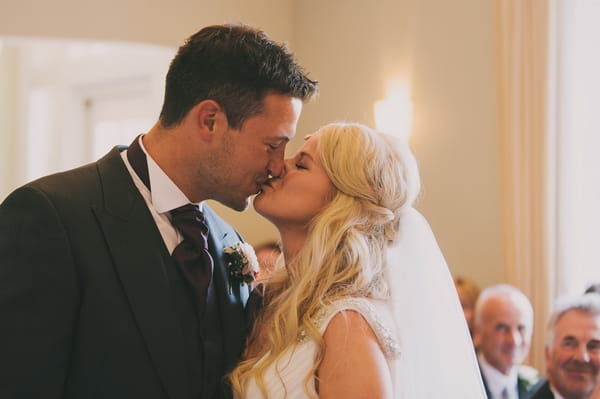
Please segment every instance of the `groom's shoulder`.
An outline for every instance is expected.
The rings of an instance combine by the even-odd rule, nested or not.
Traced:
[[[40,177],[14,189],[6,198],[4,202],[8,200],[16,201],[25,204],[41,199],[56,204],[63,204],[67,206],[85,205],[95,201],[102,196],[103,186],[119,187],[123,187],[126,168],[119,154],[119,150],[116,146],[109,154],[99,160],[70,169],[50,174]],[[102,167],[106,173],[107,168],[112,171],[107,173],[110,179],[102,178]],[[114,174],[113,170],[121,171]]]
[[[71,183],[77,182],[81,184],[87,180],[96,180],[99,172],[98,169],[106,165],[122,167],[126,171],[123,161],[120,156],[120,152],[121,148],[115,147],[103,157],[95,161],[84,164],[65,170],[53,173],[40,177],[25,184],[25,186],[33,187],[56,188],[74,188],[67,185]]]

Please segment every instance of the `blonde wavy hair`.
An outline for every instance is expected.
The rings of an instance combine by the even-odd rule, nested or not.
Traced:
[[[263,376],[266,368],[280,360],[287,350],[297,344],[300,334],[314,340],[318,346],[317,356],[312,369],[305,379],[305,390],[322,361],[324,349],[316,318],[318,311],[328,304],[343,297],[388,298],[389,291],[384,272],[386,247],[396,239],[400,215],[405,208],[412,206],[420,190],[420,182],[416,162],[408,147],[399,143],[392,137],[375,131],[361,124],[349,123],[334,123],[322,127],[317,133],[319,137],[317,153],[334,188],[329,194],[330,202],[309,222],[307,239],[303,247],[293,259],[286,259],[287,265],[279,264],[264,288],[264,309],[255,322],[242,361],[229,375],[233,390],[243,398],[247,379],[255,378],[263,396],[267,397]]]

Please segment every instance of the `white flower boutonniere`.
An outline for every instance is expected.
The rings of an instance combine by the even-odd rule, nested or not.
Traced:
[[[253,247],[250,244],[239,242],[231,246],[225,248],[224,252],[229,274],[230,284],[230,288],[232,287],[233,283],[246,284],[254,281],[256,275],[260,269],[258,261]]]

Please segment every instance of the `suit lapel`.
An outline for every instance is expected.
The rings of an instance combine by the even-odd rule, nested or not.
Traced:
[[[491,395],[485,378],[483,371],[478,361],[479,370],[480,368],[481,377],[486,394],[487,398],[488,397]]]
[[[97,163],[104,194],[104,207],[93,209],[105,235],[106,241],[138,327],[145,341],[152,360],[170,398],[185,398],[189,396],[184,351],[183,338],[165,270],[169,266],[170,258],[152,217],[141,195],[135,186],[116,148]]]
[[[543,385],[539,395],[534,396],[534,398],[547,399],[554,399],[554,395],[551,389],[550,388],[549,383],[547,380]]]
[[[223,331],[225,362],[227,370],[236,364],[243,349],[246,335],[246,317],[244,307],[249,295],[249,291],[247,285],[234,284],[230,287],[228,272],[224,257],[223,249],[236,243],[242,241],[237,232],[223,221],[205,204],[203,210],[209,229],[209,250],[215,263],[213,280],[219,306]]]
[[[533,387],[527,398],[532,399],[554,399],[554,395],[550,388],[548,380],[541,380]]]
[[[528,381],[524,379],[519,376],[517,380],[517,384],[518,394],[519,398],[522,399],[526,398],[531,387],[527,385]]]

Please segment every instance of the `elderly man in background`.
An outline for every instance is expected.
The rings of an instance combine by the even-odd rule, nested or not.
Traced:
[[[564,298],[558,301],[549,321],[546,342],[545,355],[547,374],[547,380],[540,381],[532,392],[531,399],[596,399],[600,397],[600,373],[600,295],[592,293],[573,298]]]
[[[536,370],[522,364],[529,351],[533,327],[533,310],[529,299],[518,289],[509,285],[501,284],[486,288],[479,296],[475,309],[475,329],[473,337],[474,343],[478,353],[478,358],[484,384],[489,399],[521,399],[525,398],[530,389],[539,379],[539,374]]]

